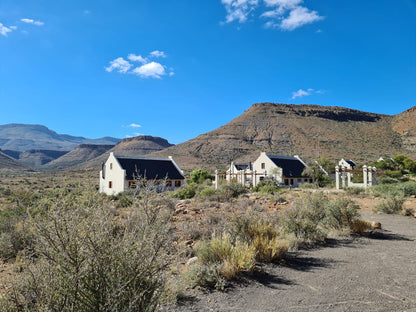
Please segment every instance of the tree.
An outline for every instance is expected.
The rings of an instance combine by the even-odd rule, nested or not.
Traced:
[[[313,162],[309,167],[305,168],[303,172],[302,171],[302,176],[306,176],[314,179],[314,180],[317,185],[317,186],[322,187],[327,185],[330,183],[330,179],[328,175],[326,175],[324,171],[322,169],[319,163],[315,162]]]
[[[194,169],[190,174],[190,181],[194,183],[200,184],[207,180],[211,180],[211,182],[214,178],[207,170],[201,169]]]

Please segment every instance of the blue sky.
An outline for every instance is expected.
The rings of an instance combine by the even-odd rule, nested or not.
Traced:
[[[416,105],[416,0],[336,0],[122,0],[1,0],[0,8],[0,124],[13,123],[42,124],[58,132],[92,138],[111,136],[122,138],[140,133],[163,137],[174,143],[180,143],[221,126],[240,115],[254,103],[267,102],[340,106],[379,113],[396,114]]]

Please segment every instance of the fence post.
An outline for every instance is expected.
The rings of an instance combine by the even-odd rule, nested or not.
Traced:
[[[368,186],[368,172],[367,167],[365,164],[363,167],[363,178],[364,188],[367,188]]]
[[[340,175],[339,170],[339,166],[336,166],[335,169],[336,186],[336,190],[337,188],[339,191],[340,187],[340,180],[339,182]]]
[[[217,190],[219,185],[219,179],[218,170],[215,170],[215,190]]]

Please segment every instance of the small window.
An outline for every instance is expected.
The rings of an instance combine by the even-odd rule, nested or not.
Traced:
[[[113,166],[112,165],[114,164],[110,163],[110,169],[111,171]]]
[[[170,180],[166,181],[166,187],[172,187],[172,182],[173,181]]]
[[[181,181],[180,180],[176,180],[175,183],[175,187],[180,187],[181,185]]]
[[[261,163],[261,169],[265,169],[265,163]]]
[[[128,182],[129,188],[131,188],[135,189],[136,187],[136,181],[130,181]]]
[[[112,181],[109,181],[108,187],[111,189],[112,187]]]

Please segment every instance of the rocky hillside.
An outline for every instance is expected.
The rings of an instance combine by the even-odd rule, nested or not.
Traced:
[[[159,137],[147,136],[142,135],[136,137],[124,139],[111,148],[106,150],[100,155],[85,162],[80,159],[78,163],[70,165],[69,163],[64,164],[63,161],[70,156],[75,159],[72,152],[71,152],[51,163],[47,167],[48,169],[55,169],[57,165],[61,167],[61,169],[68,168],[88,168],[99,167],[107,159],[110,152],[113,152],[118,155],[135,156],[143,156],[173,146],[167,140]]]
[[[416,153],[416,106],[411,108],[400,114],[393,116],[393,120],[392,124],[394,131],[401,135],[402,141],[402,146],[408,150]]]
[[[63,170],[69,168],[74,168],[81,167],[85,163],[105,153],[109,150],[115,146],[113,145],[101,145],[85,144],[81,144],[71,151],[67,153],[59,158],[52,161],[45,165],[42,169],[54,171],[57,170]]]
[[[264,103],[255,104],[241,115],[224,126],[183,143],[152,154],[152,156],[165,156],[172,155],[183,169],[189,169],[197,167],[214,168],[224,168],[232,161],[247,161],[256,159],[261,151],[282,155],[292,155],[297,154],[306,159],[324,156],[333,159],[347,157],[359,162],[367,162],[375,160],[382,156],[404,153],[412,157],[416,156],[414,141],[416,137],[416,126],[411,121],[415,113],[413,109],[399,115],[393,116],[371,113],[340,107],[326,107],[315,105],[295,105]]]
[[[5,154],[23,163],[35,168],[39,168],[44,165],[66,154],[66,151],[61,151],[39,150],[18,151],[6,150],[0,150]]]
[[[120,141],[119,139],[108,137],[97,139],[90,139],[63,134],[58,134],[44,126],[40,125],[18,124],[7,124],[5,125],[0,125],[0,148],[2,149],[18,151],[39,150],[48,150],[69,151],[81,144],[111,144],[113,145]]]
[[[25,165],[21,163],[9,156],[1,152],[0,153],[0,173],[18,172],[31,170],[30,167]]]

